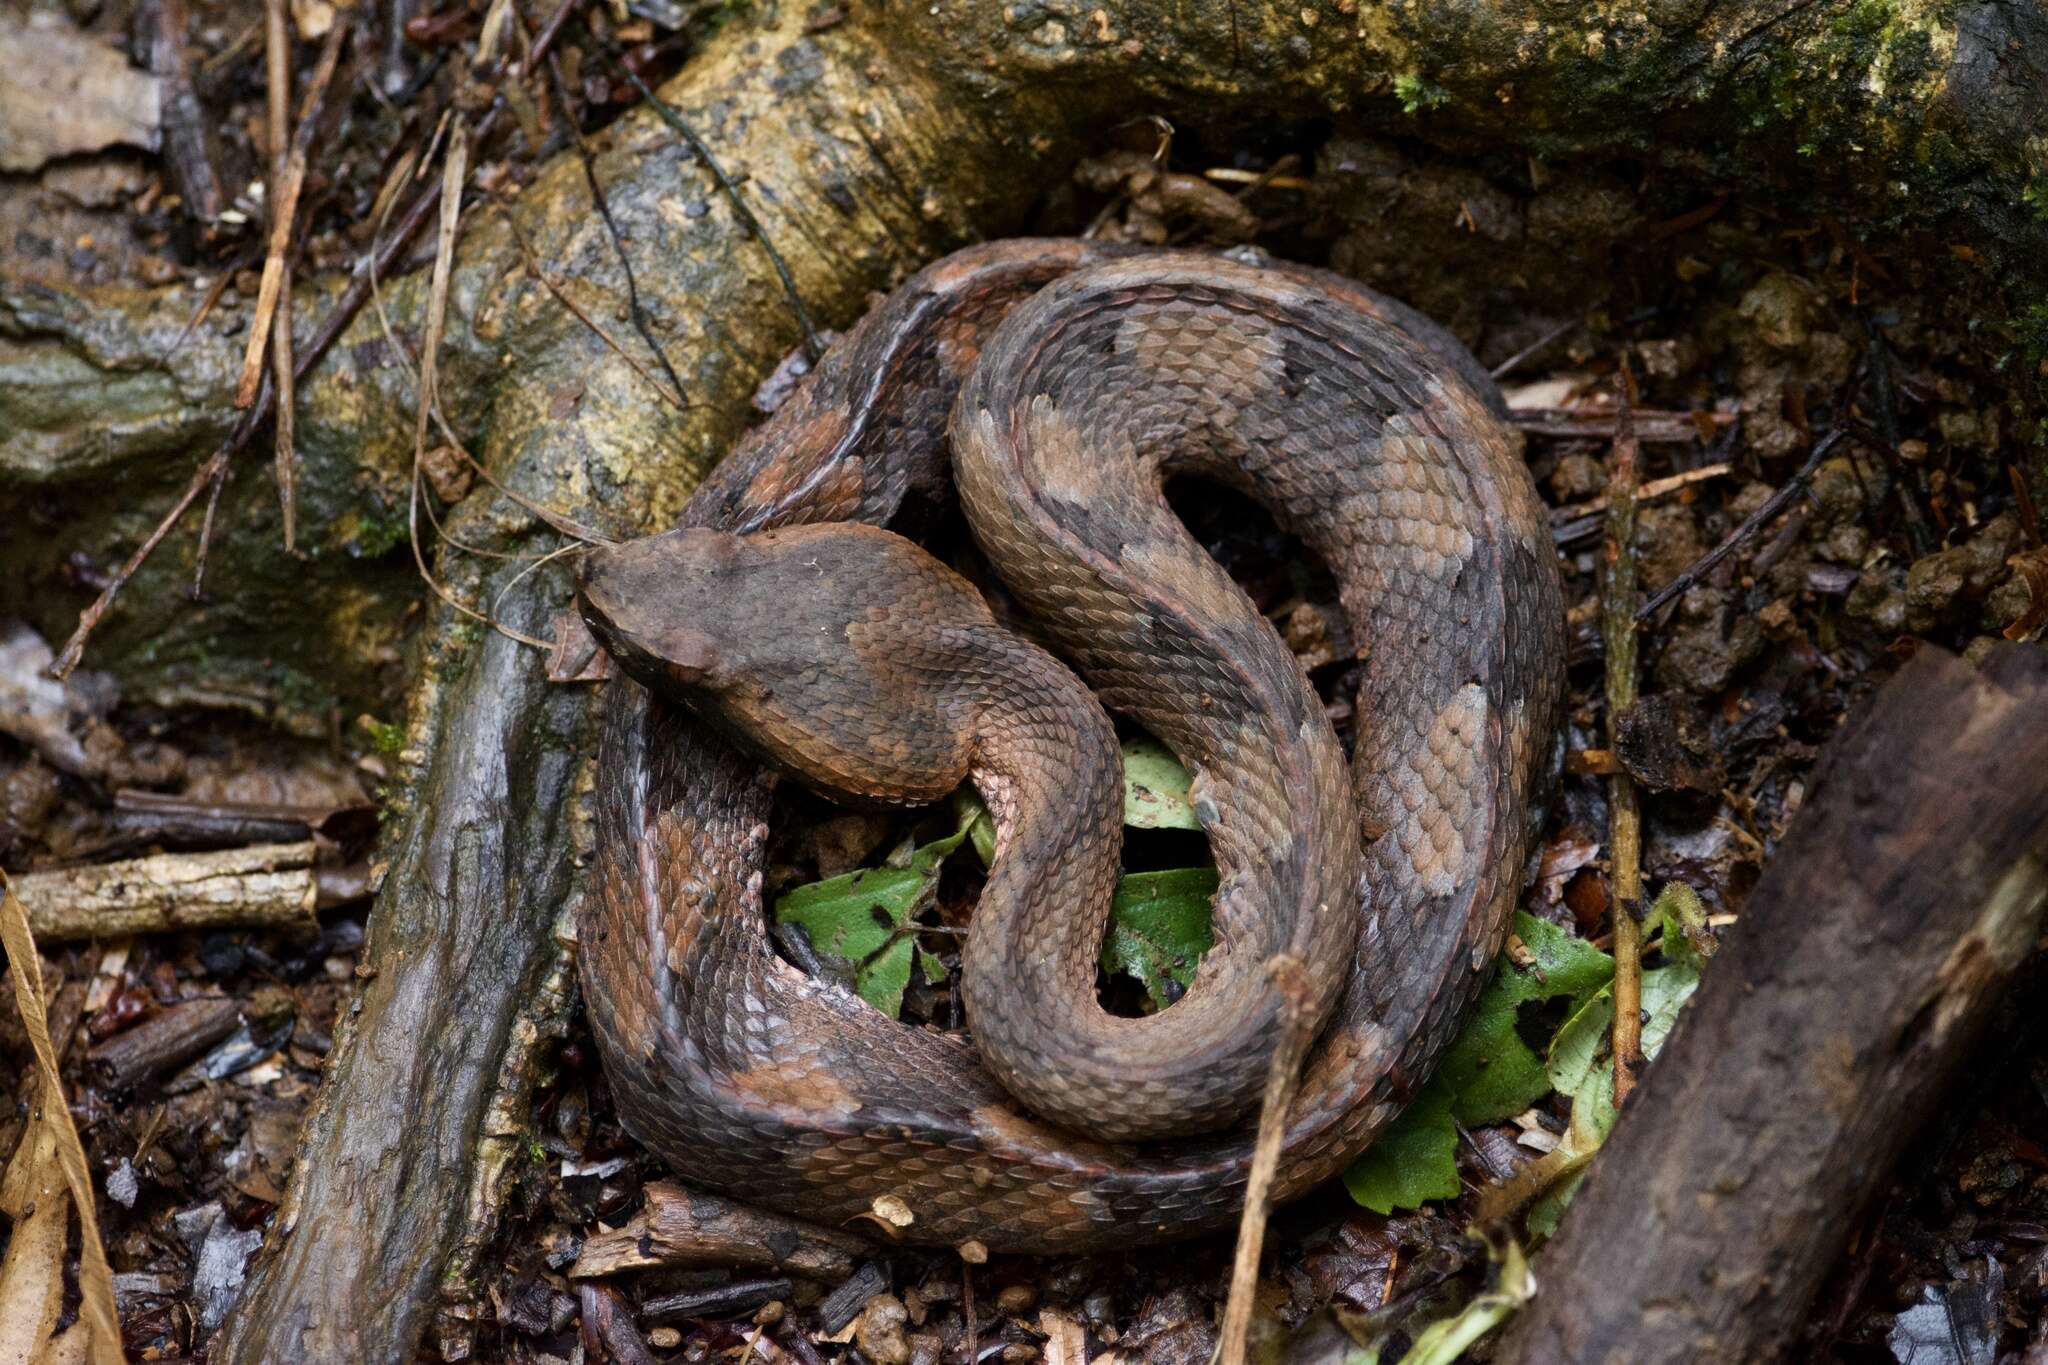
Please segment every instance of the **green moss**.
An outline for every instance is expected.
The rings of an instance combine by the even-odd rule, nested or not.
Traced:
[[[2048,301],[2042,301],[2013,316],[2012,328],[2019,351],[2029,366],[2037,365],[2048,356]]]
[[[1395,95],[1401,102],[1404,112],[1413,115],[1426,110],[1439,108],[1449,103],[1451,96],[1449,91],[1413,73],[1404,73],[1395,77],[1393,87]]]
[[[409,541],[410,523],[403,515],[376,515],[358,506],[344,515],[335,527],[330,537],[356,559],[378,559]]]
[[[402,725],[378,721],[365,713],[359,719],[358,723],[368,737],[373,750],[378,753],[388,755],[397,755],[405,747],[405,731]]]

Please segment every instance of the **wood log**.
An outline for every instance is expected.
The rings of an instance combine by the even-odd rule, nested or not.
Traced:
[[[231,927],[315,927],[313,913],[319,900],[313,840],[205,852],[164,854],[20,876],[14,886],[39,941],[49,942]]]
[[[1926,645],[1828,747],[1802,809],[1657,1062],[1649,1070],[1534,1272],[1539,1289],[1492,1357],[1519,1365],[1643,1365],[1783,1359],[1821,1282],[1899,1157],[1967,1061],[1995,1002],[2037,943],[2048,885],[2048,650],[2011,644],[1992,651],[1980,672]]]

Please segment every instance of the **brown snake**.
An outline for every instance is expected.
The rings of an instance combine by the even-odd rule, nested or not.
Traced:
[[[931,266],[875,308],[697,491],[679,531],[591,554],[584,569],[583,614],[633,680],[610,685],[598,787],[598,854],[579,920],[585,993],[623,1121],[689,1182],[829,1223],[860,1216],[891,1196],[911,1215],[904,1240],[1038,1252],[1088,1250],[1195,1233],[1236,1217],[1253,1149],[1247,1121],[1275,1040],[1277,1003],[1261,968],[1277,952],[1298,956],[1326,1018],[1288,1117],[1275,1197],[1285,1200],[1342,1169],[1425,1078],[1502,944],[1562,692],[1563,620],[1546,521],[1483,371],[1434,324],[1333,274],[1194,254],[1023,240],[970,249]],[[899,1023],[777,957],[760,900],[771,778],[692,710],[834,796],[928,803],[970,776],[999,819],[999,850],[962,957],[972,1042]],[[1114,1019],[1094,1003],[1093,967],[1116,871],[1117,753],[1109,723],[1060,662],[1000,628],[966,582],[893,535],[820,523],[914,524],[944,505],[950,474],[989,563],[1106,704],[1164,738],[1196,775],[1195,798],[1224,880],[1214,910],[1217,938],[1185,1000],[1146,1020]],[[1163,479],[1192,472],[1249,493],[1329,565],[1365,665],[1351,770],[1294,657],[1165,506]]]

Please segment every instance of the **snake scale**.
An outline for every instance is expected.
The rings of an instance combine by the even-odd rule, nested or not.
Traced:
[[[1564,624],[1548,527],[1489,380],[1456,341],[1415,312],[1327,272],[1212,255],[1064,241],[1010,241],[968,249],[930,266],[877,305],[699,488],[676,531],[592,553],[583,567],[581,609],[623,670],[605,699],[592,885],[579,910],[583,987],[622,1121],[691,1183],[829,1224],[888,1208],[903,1240],[1024,1252],[1087,1251],[1189,1235],[1235,1219],[1251,1162],[1253,1103],[1277,1032],[1268,956],[1295,955],[1323,1021],[1289,1113],[1275,1195],[1284,1201],[1344,1168],[1423,1081],[1502,946],[1561,703]],[[769,937],[761,889],[772,781],[762,757],[842,800],[927,803],[969,777],[999,819],[998,851],[962,957],[971,1039],[901,1024],[782,960]],[[1221,875],[1214,947],[1183,1000],[1148,1019],[1113,1018],[1094,1003],[1093,966],[1116,870],[1118,753],[1109,722],[1058,658],[1000,628],[966,581],[883,528],[929,524],[955,490],[983,553],[1062,658],[1183,758]],[[1160,487],[1185,473],[1248,493],[1331,568],[1364,668],[1349,766],[1307,680],[1276,634],[1171,514]]]

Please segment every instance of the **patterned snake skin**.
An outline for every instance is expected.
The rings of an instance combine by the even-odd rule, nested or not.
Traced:
[[[678,531],[589,556],[583,613],[629,675],[609,685],[598,795],[598,856],[579,920],[585,994],[623,1121],[688,1182],[825,1223],[844,1222],[891,1196],[911,1213],[903,1240],[1024,1252],[1084,1251],[1184,1236],[1234,1220],[1251,1160],[1249,1120],[1276,1029],[1265,959],[1294,952],[1328,1008],[1289,1117],[1275,1197],[1288,1199],[1343,1169],[1425,1078],[1501,947],[1562,692],[1563,616],[1546,522],[1485,374],[1449,336],[1410,310],[1327,273],[1196,254],[1021,240],[970,249],[931,266],[876,307],[698,491]],[[999,850],[962,962],[972,1041],[898,1023],[777,957],[760,898],[771,781],[752,752],[845,799],[930,802],[970,776],[999,818]],[[967,584],[896,536],[821,523],[915,524],[943,505],[953,481],[978,542],[1004,582],[1106,703],[1164,738],[1196,775],[1195,799],[1223,875],[1212,949],[1184,1001],[1143,1021],[1112,1018],[1093,1003],[1093,965],[1116,869],[1116,749],[1107,721],[1058,661],[997,627]],[[1161,481],[1183,472],[1250,494],[1330,566],[1365,666],[1351,768],[1299,668],[1271,629],[1165,507]]]

